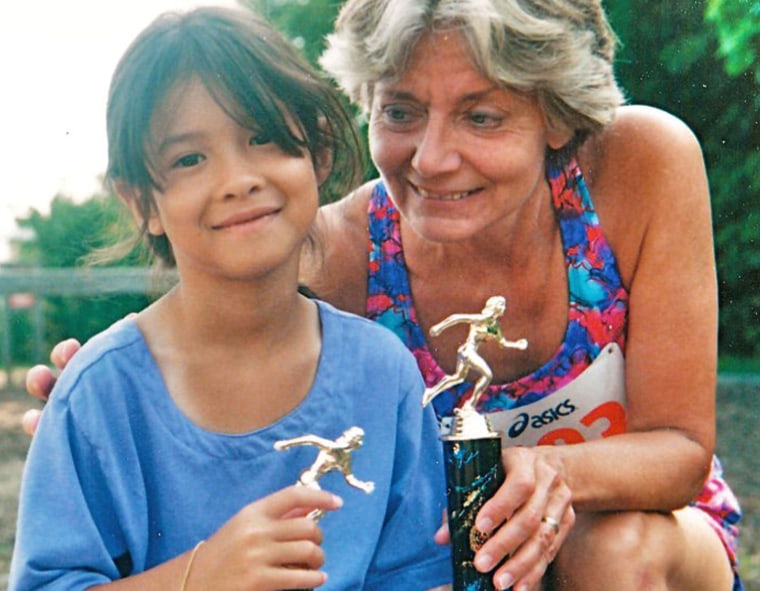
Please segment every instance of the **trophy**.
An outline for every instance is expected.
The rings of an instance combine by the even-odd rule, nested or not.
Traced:
[[[488,538],[475,527],[475,518],[480,508],[498,489],[505,477],[501,456],[501,436],[492,429],[487,417],[476,412],[477,403],[493,378],[490,367],[478,353],[479,346],[486,340],[495,340],[501,347],[525,350],[528,344],[526,338],[511,342],[502,336],[499,319],[505,311],[506,303],[502,296],[493,296],[487,300],[485,307],[478,314],[453,314],[431,328],[430,333],[433,338],[451,326],[464,323],[470,326],[466,340],[458,349],[454,374],[444,376],[439,383],[425,390],[422,405],[426,406],[440,393],[465,381],[471,371],[479,375],[470,398],[454,411],[453,423],[449,434],[442,436],[447,486],[448,524],[451,538],[453,571],[453,591],[495,591],[491,573],[479,573],[472,564],[475,554]]]
[[[303,486],[315,489],[320,489],[318,481],[322,476],[331,471],[337,470],[342,473],[348,485],[363,491],[368,494],[374,491],[374,483],[370,481],[362,481],[353,476],[351,461],[351,453],[361,447],[364,437],[364,430],[358,427],[351,427],[345,431],[334,441],[310,434],[276,442],[273,447],[279,451],[286,450],[292,447],[308,445],[316,447],[319,451],[315,460],[311,465],[300,473],[297,484]],[[315,509],[306,516],[316,521],[320,520],[324,515],[324,511],[320,509]]]

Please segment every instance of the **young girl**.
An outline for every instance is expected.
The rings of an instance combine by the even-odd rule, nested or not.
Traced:
[[[355,149],[350,121],[331,91],[272,28],[244,12],[202,8],[184,15],[164,15],[147,28],[124,54],[112,81],[108,108],[109,178],[132,212],[157,257],[176,266],[180,281],[174,289],[134,318],[125,319],[91,340],[61,376],[30,450],[22,487],[17,540],[12,565],[10,589],[157,589],[274,590],[303,588],[425,590],[450,581],[448,552],[432,541],[445,503],[434,416],[420,408],[423,385],[412,356],[391,332],[297,292],[299,256],[318,209],[318,187],[339,174],[350,183]],[[293,486],[317,454],[310,446],[277,452],[275,443],[306,435],[334,440],[353,426],[364,430],[363,446],[352,452],[351,467],[359,480],[375,482],[372,495],[350,487],[339,470],[323,476],[319,487]],[[317,523],[306,514],[339,509]]]

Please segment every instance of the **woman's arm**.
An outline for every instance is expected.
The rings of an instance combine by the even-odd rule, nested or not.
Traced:
[[[684,506],[697,495],[710,469],[715,434],[714,397],[717,349],[717,295],[709,195],[701,148],[691,131],[676,118],[652,108],[628,107],[608,130],[585,146],[580,160],[603,228],[617,258],[622,278],[630,293],[626,354],[627,432],[606,439],[571,445],[505,449],[504,456],[507,478],[497,495],[484,505],[477,518],[477,527],[487,531],[508,520],[478,552],[475,565],[487,571],[505,555],[512,555],[497,571],[497,577],[510,573],[515,580],[535,584],[562,545],[574,521],[574,511],[589,512],[640,510],[667,511]],[[561,522],[557,533],[542,521],[546,516]]]
[[[709,190],[700,145],[691,131],[678,119],[659,110],[642,107],[625,108],[615,126],[602,137],[604,144],[596,163],[596,183],[590,189],[604,229],[616,255],[624,281],[630,292],[626,355],[626,389],[628,405],[628,434],[579,446],[545,451],[563,466],[577,510],[636,509],[670,510],[687,504],[698,493],[709,470],[715,440],[715,390],[717,355],[717,292]]]

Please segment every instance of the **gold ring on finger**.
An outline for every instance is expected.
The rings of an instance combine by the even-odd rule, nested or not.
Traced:
[[[541,521],[547,524],[552,528],[555,535],[559,534],[560,525],[558,521],[553,518],[549,516],[544,516]]]

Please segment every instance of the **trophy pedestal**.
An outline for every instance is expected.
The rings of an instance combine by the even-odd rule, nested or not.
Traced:
[[[481,573],[474,568],[473,561],[476,552],[488,539],[475,528],[475,519],[480,508],[497,490],[505,479],[501,455],[501,437],[490,429],[487,418],[470,409],[458,409],[451,433],[443,438],[447,487],[448,521],[450,531],[453,569],[453,591],[496,591],[492,579],[493,573]]]

